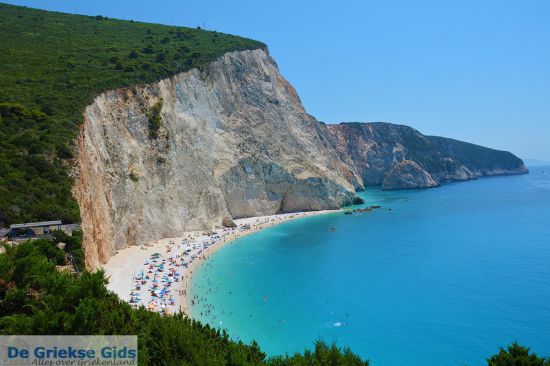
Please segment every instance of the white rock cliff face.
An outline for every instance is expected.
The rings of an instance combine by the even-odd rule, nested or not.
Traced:
[[[83,123],[77,143],[78,153],[74,175],[77,181],[72,191],[80,206],[87,266],[93,268],[106,261],[118,249],[164,237],[175,237],[188,230],[207,229],[221,224],[222,218],[227,216],[235,218],[301,210],[336,209],[357,199],[354,188],[361,179],[346,166],[333,148],[325,131],[316,120],[305,112],[295,91],[281,76],[275,63],[264,49],[227,53],[201,71],[195,69],[148,86],[110,91],[100,95],[85,110]],[[161,118],[157,133],[152,126],[156,116]]]
[[[86,109],[77,144],[78,152],[74,171],[75,183],[72,191],[80,206],[86,263],[90,270],[106,262],[116,250],[160,238],[181,236],[185,231],[207,229],[233,218],[306,210],[334,209],[359,201],[354,191],[368,185],[382,185],[382,189],[402,189],[435,187],[446,181],[475,179],[480,176],[527,173],[524,163],[513,154],[441,137],[425,136],[410,127],[383,123],[344,123],[337,125],[325,125],[306,113],[294,89],[280,74],[275,63],[263,49],[227,53],[201,70],[194,69],[151,85],[110,91],[100,95]]]

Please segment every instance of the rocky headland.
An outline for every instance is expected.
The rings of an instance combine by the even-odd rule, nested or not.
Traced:
[[[383,189],[403,189],[436,187],[447,181],[461,181],[486,176],[528,173],[522,160],[509,152],[492,149],[448,138],[424,135],[409,126],[380,122],[373,123],[347,123],[324,125],[330,136],[333,146],[339,153],[340,157],[364,186],[381,185]]]

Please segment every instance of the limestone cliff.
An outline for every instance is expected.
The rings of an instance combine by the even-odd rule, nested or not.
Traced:
[[[527,173],[527,169],[521,159],[510,153],[442,137],[426,136],[411,127],[379,122],[377,123],[343,123],[335,125],[324,125],[330,136],[334,147],[339,153],[340,157],[360,179],[359,183],[365,185],[382,185],[384,189],[424,188],[436,186],[446,181],[468,180],[484,176]]]
[[[415,161],[405,160],[394,165],[387,175],[382,183],[382,189],[385,190],[409,189],[416,188],[430,188],[439,186],[439,185],[428,172],[419,166]]]
[[[75,183],[73,193],[80,206],[87,267],[93,268],[106,261],[118,249],[160,238],[180,236],[184,231],[208,229],[234,218],[306,210],[334,209],[360,201],[354,191],[368,185],[383,185],[384,189],[434,187],[446,180],[464,180],[486,175],[521,173],[526,171],[521,160],[511,154],[453,140],[423,135],[410,127],[381,123],[325,125],[306,113],[294,89],[279,73],[277,66],[265,49],[229,52],[200,70],[195,69],[152,84],[109,91],[97,96],[92,104],[86,108],[77,144],[78,152],[74,171]]]
[[[74,174],[76,181],[73,192],[80,206],[87,266],[91,268],[106,262],[116,249],[163,237],[175,237],[188,230],[207,229],[221,224],[223,217],[239,217],[305,210],[335,209],[358,200],[352,184],[360,179],[342,161],[333,147],[323,126],[305,112],[295,91],[281,76],[275,63],[265,50],[229,52],[202,70],[194,69],[151,85],[111,91],[99,95],[84,113],[84,120],[77,143],[78,153]]]

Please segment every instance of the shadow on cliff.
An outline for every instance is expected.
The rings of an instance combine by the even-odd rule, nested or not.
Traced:
[[[297,167],[292,172],[276,163],[251,157],[239,160],[233,167],[220,177],[220,182],[225,199],[227,207],[233,218],[240,218],[244,217],[301,211],[306,211],[336,209],[345,206],[362,203],[362,199],[352,192],[329,179],[316,176],[301,167]]]

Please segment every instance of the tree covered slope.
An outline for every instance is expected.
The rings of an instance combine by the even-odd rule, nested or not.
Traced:
[[[79,211],[70,191],[72,184],[68,174],[73,153],[73,142],[81,122],[84,107],[92,102],[93,98],[103,91],[155,81],[195,67],[200,68],[226,52],[238,50],[264,48],[265,44],[240,37],[204,30],[95,17],[58,13],[0,4],[0,226],[15,222],[52,219],[61,219],[67,222],[79,222]]]

